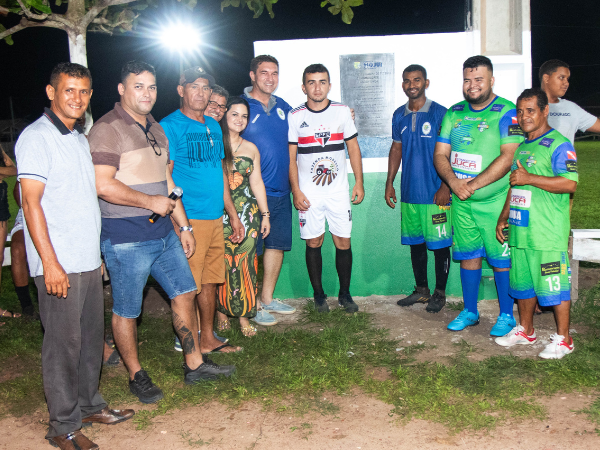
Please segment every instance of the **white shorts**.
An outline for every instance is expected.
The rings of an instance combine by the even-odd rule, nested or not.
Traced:
[[[327,221],[330,233],[336,236],[344,238],[350,238],[352,226],[352,218],[351,205],[349,195],[344,196],[310,199],[311,207],[306,211],[298,211],[301,238],[305,240],[319,237],[325,233],[325,222]]]
[[[10,234],[11,238],[17,232],[23,230],[24,224],[22,208],[20,208],[16,216],[13,228],[12,229]]]

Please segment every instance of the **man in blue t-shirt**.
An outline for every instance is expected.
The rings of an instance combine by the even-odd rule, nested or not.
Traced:
[[[437,133],[447,108],[426,98],[425,91],[430,86],[425,67],[418,65],[409,65],[403,72],[402,87],[409,101],[394,112],[392,123],[392,134],[393,142],[389,153],[388,172],[385,191],[385,198],[388,206],[395,209],[396,197],[393,182],[402,161],[403,165],[401,180],[401,241],[403,245],[410,245],[412,266],[416,284],[414,292],[396,303],[401,306],[409,306],[417,302],[428,303],[426,310],[430,312],[439,312],[446,303],[445,291],[450,263],[450,247],[452,243],[450,219],[450,189],[439,177],[432,162]],[[427,249],[434,251],[436,276],[436,286],[433,296],[430,295],[427,276]]]
[[[232,201],[228,184],[222,163],[224,152],[221,127],[213,118],[204,115],[214,84],[214,78],[199,67],[193,67],[183,71],[177,91],[182,100],[182,108],[164,118],[160,123],[169,141],[170,151],[170,165],[174,182],[183,190],[182,201],[192,228],[196,231],[196,252],[188,259],[197,287],[197,299],[200,311],[200,348],[202,353],[219,352],[225,353],[238,351],[242,349],[224,344],[213,335],[213,324],[216,307],[216,285],[225,282],[224,242],[222,215],[224,208],[231,219],[233,231],[231,239],[235,244],[241,242],[244,236],[244,228],[239,219]]]
[[[288,103],[273,94],[278,85],[279,67],[277,59],[268,55],[261,55],[252,59],[250,69],[251,86],[246,88],[243,95],[250,105],[250,112],[248,125],[242,136],[257,146],[261,157],[261,171],[266,190],[271,226],[271,232],[264,242],[265,249],[263,258],[264,272],[261,300],[262,306],[253,320],[260,325],[274,325],[278,321],[269,313],[292,314],[296,309],[273,298],[273,293],[282,267],[284,252],[291,250],[292,238],[292,212],[290,196],[289,171],[288,128],[287,115],[291,108]],[[258,255],[262,252],[263,239],[259,233],[258,246]]]

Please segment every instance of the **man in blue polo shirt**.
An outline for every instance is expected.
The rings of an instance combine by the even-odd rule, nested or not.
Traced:
[[[291,108],[288,103],[273,94],[278,85],[279,67],[277,59],[268,55],[261,55],[252,59],[250,70],[252,86],[245,89],[243,97],[247,100],[250,106],[249,124],[243,134],[243,138],[255,144],[260,152],[261,160],[261,172],[266,189],[271,225],[271,232],[264,242],[265,249],[263,258],[264,274],[261,298],[262,308],[253,320],[260,325],[274,325],[278,321],[269,313],[290,314],[295,313],[295,308],[273,299],[273,293],[282,267],[284,252],[291,250],[292,236],[292,226],[291,222],[292,212],[290,197],[288,135],[287,115]],[[259,255],[262,251],[263,241],[259,233],[258,249]]]
[[[393,142],[389,152],[388,173],[385,191],[385,198],[388,206],[395,209],[396,197],[393,182],[402,161],[403,165],[401,180],[401,244],[410,245],[412,266],[416,284],[415,290],[412,294],[396,302],[401,306],[409,306],[417,302],[428,303],[426,310],[430,312],[439,312],[446,303],[445,291],[450,263],[450,247],[452,243],[450,217],[450,191],[447,185],[441,181],[433,164],[433,156],[437,132],[447,108],[426,98],[425,92],[429,85],[425,68],[419,65],[409,65],[403,72],[402,87],[409,101],[394,112],[392,123],[392,132]],[[433,296],[430,296],[427,276],[427,249],[432,250],[435,258],[436,286]]]

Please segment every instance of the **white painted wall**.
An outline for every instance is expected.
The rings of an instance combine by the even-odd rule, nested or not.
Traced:
[[[346,54],[379,53],[395,53],[395,104],[399,106],[404,104],[407,100],[401,88],[402,70],[410,64],[420,64],[427,68],[430,87],[427,93],[428,97],[447,107],[462,100],[462,64],[468,57],[479,54],[481,50],[480,32],[476,30],[467,32],[408,35],[274,41],[258,41],[254,43],[255,55],[270,54],[280,61],[280,78],[279,87],[276,93],[294,107],[307,100],[301,90],[302,74],[305,67],[314,63],[322,63],[329,69],[332,82],[332,90],[328,97],[334,100],[341,100],[340,83],[339,56]],[[513,55],[491,56],[496,82],[494,92],[514,102],[523,89],[531,87],[531,31],[523,31],[523,55]],[[364,162],[366,172],[387,172],[387,158],[366,158]],[[391,137],[391,116],[389,120]]]

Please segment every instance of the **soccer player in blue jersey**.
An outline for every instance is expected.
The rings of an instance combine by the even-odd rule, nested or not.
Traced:
[[[426,69],[419,65],[410,65],[404,69],[402,87],[409,101],[394,112],[392,123],[392,135],[393,141],[389,155],[385,197],[388,206],[394,208],[397,201],[393,182],[402,161],[403,165],[401,180],[401,244],[410,245],[412,266],[416,284],[414,293],[398,301],[398,306],[409,306],[418,302],[427,303],[426,311],[431,312],[439,312],[444,306],[446,302],[445,290],[447,282],[450,262],[450,247],[452,243],[450,213],[450,189],[438,176],[433,163],[433,157],[437,133],[447,109],[427,98],[425,92],[429,85]],[[436,285],[433,296],[430,295],[427,276],[427,249],[433,250],[435,259]]]

